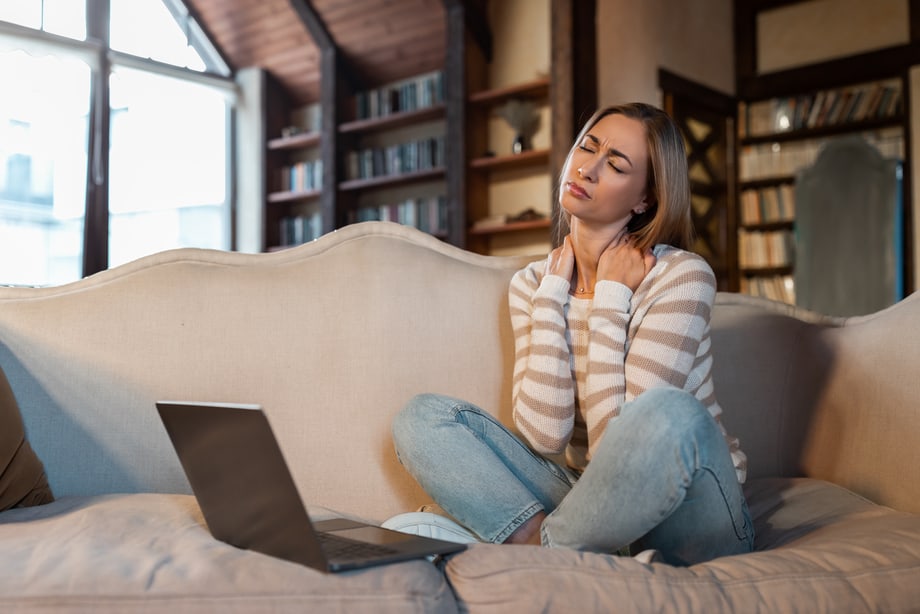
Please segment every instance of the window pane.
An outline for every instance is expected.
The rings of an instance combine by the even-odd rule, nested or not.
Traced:
[[[205,71],[205,63],[195,50],[189,45],[186,34],[166,7],[163,0],[111,0],[110,33],[112,49],[130,54],[200,71]]]
[[[222,94],[208,87],[119,66],[111,77],[110,221],[109,267],[158,251],[180,247],[229,248],[229,207],[227,203],[228,117],[227,102]]]
[[[86,0],[44,0],[44,20],[43,29],[47,32],[79,40],[86,40]]]
[[[11,1],[0,2],[0,20],[40,30],[41,26],[42,13],[41,0],[19,0],[15,2]]]
[[[0,20],[79,40],[86,40],[86,0],[0,0]]]
[[[20,50],[0,52],[0,81],[3,91],[0,101],[0,283],[38,285],[66,283],[80,278],[82,271],[82,247],[86,173],[90,70],[84,62],[50,56],[34,57]]]

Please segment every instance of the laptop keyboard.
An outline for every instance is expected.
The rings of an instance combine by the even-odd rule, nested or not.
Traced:
[[[384,556],[398,553],[397,550],[381,545],[357,541],[329,533],[318,532],[318,537],[326,556],[331,559],[345,560],[360,559],[376,556]]]

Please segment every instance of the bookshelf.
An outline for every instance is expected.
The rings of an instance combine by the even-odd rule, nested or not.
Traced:
[[[796,181],[802,171],[812,166],[823,148],[833,140],[859,134],[886,158],[905,159],[906,115],[904,109],[905,81],[900,75],[839,85],[806,92],[738,102],[738,171],[737,198],[739,291],[795,304],[796,226]]]
[[[472,222],[490,215],[488,186],[501,184],[508,175],[547,177],[556,172],[577,129],[576,119],[595,108],[594,0],[561,3],[545,0],[548,27],[545,40],[516,36],[501,39],[515,41],[516,53],[530,59],[534,47],[552,43],[553,53],[548,54],[552,76],[524,80],[509,87],[489,88],[488,71],[498,65],[508,65],[505,57],[497,58],[491,25],[482,9],[462,3],[447,3],[444,64],[396,82],[382,83],[352,66],[306,4],[300,9],[323,53],[320,129],[282,133],[292,122],[286,92],[272,90],[265,96],[264,249],[272,250],[288,244],[283,219],[313,216],[321,233],[362,220],[384,219],[414,225],[458,247],[488,254],[491,245],[508,237],[534,236],[547,241],[550,234],[551,189],[540,189],[541,202],[514,203],[515,213],[528,213],[520,219],[471,231]],[[496,108],[511,99],[539,100],[543,130],[561,137],[541,135],[540,145],[516,154],[497,145],[489,156],[488,130]],[[322,183],[295,189],[284,178],[286,169],[314,154],[321,163]],[[522,18],[539,14],[532,0],[517,0],[501,7],[501,26],[509,32],[519,31]],[[543,217],[530,220],[529,209],[539,210]],[[438,87],[421,84],[438,75]],[[296,239],[308,240],[311,235],[303,232]],[[515,79],[519,69],[506,70]],[[404,104],[414,97],[416,104]]]
[[[545,114],[549,101],[549,78],[539,78],[509,86],[479,90],[469,95],[467,102],[468,113],[467,150],[470,155],[467,164],[468,197],[467,214],[471,222],[468,234],[468,245],[471,250],[483,253],[492,253],[496,242],[509,238],[548,242],[552,223],[551,218],[552,204],[549,196],[541,203],[519,201],[504,204],[500,210],[492,201],[493,191],[504,183],[520,180],[548,177],[551,147],[538,145],[513,154],[513,141],[508,137],[505,142],[498,142],[489,124],[496,121],[496,112],[511,101],[531,102],[538,113]],[[553,193],[550,186],[544,191],[548,195]]]
[[[271,163],[268,171],[266,203],[266,244],[269,249],[279,249],[296,245],[312,240],[322,234],[322,219],[319,202],[323,187],[323,162],[320,150],[322,138],[320,127],[321,115],[319,104],[311,104],[287,112],[285,124],[275,130],[279,133],[268,140],[267,147]]]
[[[356,92],[353,97],[353,118],[339,125],[341,159],[339,163],[342,180],[338,183],[340,222],[347,223],[376,220],[391,221],[412,226],[443,239],[449,236],[450,217],[448,211],[445,177],[447,173],[445,131],[446,115],[444,71],[438,70],[374,88]]]

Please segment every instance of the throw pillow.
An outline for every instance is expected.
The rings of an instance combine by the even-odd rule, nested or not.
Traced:
[[[24,427],[20,412],[11,388],[3,370],[0,368],[0,511],[15,507],[23,507],[44,504],[54,500],[43,465],[25,437]]]

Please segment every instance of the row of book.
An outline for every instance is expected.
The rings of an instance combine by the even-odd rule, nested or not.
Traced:
[[[792,177],[799,171],[812,165],[825,145],[834,139],[851,138],[850,134],[829,137],[801,139],[791,141],[745,145],[741,147],[738,163],[738,175],[741,182],[767,178]],[[903,159],[905,155],[905,143],[902,131],[899,127],[888,127],[882,129],[858,132],[860,136],[875,147],[884,158]]]
[[[743,270],[784,267],[793,265],[795,249],[793,232],[789,230],[753,231],[741,229],[738,233],[738,243],[739,265]]]
[[[355,118],[360,119],[366,119],[386,116],[395,113],[411,111],[433,106],[442,103],[444,99],[444,81],[442,71],[435,71],[404,80],[392,83],[376,88],[356,93],[355,98]]]
[[[741,277],[740,290],[743,293],[754,296],[758,296],[795,305],[795,289],[793,275],[774,275],[771,276]]]
[[[351,222],[376,221],[390,221],[414,227],[433,235],[442,236],[447,234],[449,226],[447,200],[445,195],[423,198],[412,198],[398,203],[373,206],[360,207],[352,213]]]
[[[890,80],[820,91],[810,94],[777,98],[741,104],[739,108],[739,134],[743,137],[760,136],[789,131],[835,125],[896,116],[903,111],[903,99],[899,80]]]
[[[318,211],[307,215],[286,216],[280,220],[280,230],[281,234],[280,239],[281,246],[286,247],[294,246],[314,240],[322,235],[322,219],[321,215]]]
[[[742,225],[755,225],[795,221],[795,189],[792,183],[783,183],[778,185],[768,186],[762,188],[742,190],[740,194],[740,219]]]
[[[768,178],[792,176],[802,169],[812,165],[816,159],[823,142],[815,139],[807,139],[798,141],[752,145],[746,145],[741,148],[738,164],[739,181],[747,181]]]
[[[368,148],[347,152],[345,161],[347,178],[352,179],[362,179],[406,173],[443,167],[445,163],[445,143],[442,135],[383,147]]]
[[[321,159],[298,162],[290,166],[283,166],[281,170],[281,183],[282,189],[296,192],[318,190],[322,188],[323,163]]]

